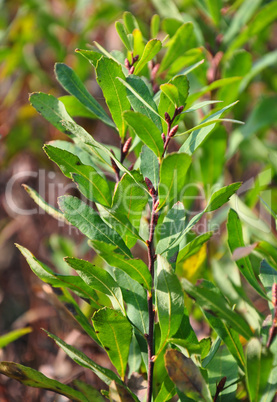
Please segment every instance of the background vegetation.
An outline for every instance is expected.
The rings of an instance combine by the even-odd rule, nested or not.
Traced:
[[[45,177],[55,194],[49,193],[44,196],[55,203],[57,196],[64,193],[64,189],[58,187],[58,183],[68,184],[43,154],[41,148],[45,142],[64,137],[61,133],[39,117],[28,101],[28,93],[40,90],[59,97],[66,95],[56,81],[53,72],[54,62],[63,61],[74,69],[100,103],[102,96],[93,79],[91,66],[79,55],[73,52],[77,48],[85,48],[95,40],[109,50],[121,47],[113,23],[127,10],[136,15],[142,31],[147,37],[152,14],[157,13],[161,17],[163,31],[171,36],[178,27],[170,18],[182,21],[193,20],[196,36],[195,50],[185,54],[172,69],[193,64],[205,59],[204,63],[188,76],[195,99],[219,99],[224,101],[224,106],[239,98],[240,103],[233,108],[232,117],[246,122],[245,126],[233,129],[229,124],[215,130],[196,155],[195,167],[191,174],[193,179],[202,186],[208,199],[211,186],[239,181],[248,182],[249,187],[240,196],[241,218],[245,220],[244,239],[247,244],[267,240],[272,247],[276,247],[276,224],[266,205],[276,211],[276,172],[277,168],[276,125],[277,120],[276,27],[277,1],[179,1],[174,2],[154,0],[150,1],[26,1],[20,1],[1,2],[0,60],[1,132],[1,200],[3,207],[0,212],[1,314],[0,328],[1,334],[30,324],[34,331],[1,350],[1,360],[13,360],[44,371],[44,373],[66,382],[75,376],[84,377],[89,375],[70,362],[54,348],[53,343],[39,330],[42,326],[64,339],[68,335],[73,343],[75,333],[67,334],[71,326],[67,318],[56,314],[58,299],[34,277],[14,246],[14,242],[20,243],[35,253],[38,258],[63,270],[62,256],[67,255],[93,259],[93,253],[87,248],[85,240],[74,231],[71,235],[46,214],[18,215],[13,212],[5,196],[6,185],[14,175],[23,172],[14,187],[13,193],[17,203],[22,209],[34,207],[21,185],[26,183],[39,190],[39,177],[27,177],[24,172],[45,169],[56,174]],[[219,226],[218,234],[203,248],[178,268],[180,274],[193,282],[202,277],[211,279],[237,303],[241,295],[226,280],[226,273],[237,272],[226,246],[225,222],[228,209],[223,207],[211,224]],[[29,389],[1,376],[0,389],[6,400],[51,400],[52,394],[46,391]],[[104,143],[112,144],[113,138],[104,126],[79,112],[78,121]],[[198,309],[194,309],[192,322],[199,338],[210,335]],[[97,348],[93,349],[84,336],[77,340],[94,360],[103,363],[106,357]],[[266,313],[268,308],[258,295],[246,287],[247,295],[258,311]],[[258,274],[260,259],[254,253],[250,258]],[[201,120],[201,114],[195,113],[191,118],[191,126]],[[270,256],[274,252],[268,246],[257,250]],[[97,378],[85,378],[98,388]]]

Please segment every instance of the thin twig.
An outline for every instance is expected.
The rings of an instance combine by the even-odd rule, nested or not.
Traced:
[[[158,212],[156,211],[158,203],[157,193],[149,179],[145,180],[152,198],[152,206],[151,217],[149,227],[149,240],[147,241],[148,253],[148,267],[152,278],[151,291],[148,291],[147,296],[148,306],[149,326],[149,330],[148,334],[144,334],[147,341],[148,349],[148,377],[147,398],[147,402],[151,402],[152,397],[153,385],[154,355],[155,351],[154,338],[154,322],[155,312],[153,309],[153,297],[154,275],[154,266],[156,258],[155,250],[154,245],[154,238],[155,228],[157,223],[158,217]]]

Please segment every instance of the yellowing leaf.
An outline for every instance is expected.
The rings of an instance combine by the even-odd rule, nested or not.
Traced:
[[[203,244],[199,251],[184,261],[179,270],[178,274],[182,277],[184,277],[191,281],[191,279],[195,277],[195,276],[201,267],[206,258],[207,255],[206,244]]]

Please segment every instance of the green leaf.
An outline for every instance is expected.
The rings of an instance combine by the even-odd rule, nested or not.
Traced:
[[[165,217],[162,224],[158,229],[158,231],[161,235],[156,248],[156,254],[163,254],[165,250],[170,249],[171,245],[175,240],[183,231],[185,228],[185,219],[186,219],[184,206],[181,202],[177,202],[169,211]]]
[[[67,222],[62,213],[57,209],[47,203],[35,190],[28,186],[24,184],[22,186],[39,207],[45,211],[48,214],[56,219],[60,221]]]
[[[210,212],[220,208],[220,207],[228,201],[229,201],[230,197],[238,190],[242,183],[240,182],[236,182],[224,187],[223,187],[214,193],[211,198],[206,208],[205,207],[205,212]]]
[[[113,273],[117,283],[120,287],[122,291],[124,300],[126,304],[127,308],[127,317],[136,328],[140,331],[143,336],[149,331],[148,314],[147,294],[145,289],[136,281],[134,280],[127,274],[119,268],[114,268]]]
[[[160,86],[160,90],[165,94],[174,105],[176,107],[180,104],[178,103],[179,97],[179,93],[178,88],[174,85],[170,83],[166,83],[168,84],[163,84]]]
[[[127,90],[127,96],[131,104],[131,105],[135,112],[139,112],[145,115],[154,122],[160,131],[162,131],[162,127],[159,114],[157,108],[156,104],[153,99],[150,93],[149,89],[143,80],[137,76],[131,75],[126,78],[126,81],[121,80],[122,84],[126,86]]]
[[[221,207],[225,203],[228,201],[231,195],[235,193],[241,184],[242,183],[234,183],[230,185],[225,187],[224,187],[217,191],[213,193],[213,194],[205,209],[201,212],[194,216],[188,223],[183,233],[172,242],[171,247],[176,247],[183,240],[185,236],[201,218],[205,212],[209,212]]]
[[[244,0],[241,4],[240,8],[238,10],[233,17],[230,22],[230,24],[224,35],[223,40],[224,43],[227,43],[231,41],[240,31],[247,23],[253,15],[262,2],[262,0]]]
[[[65,121],[65,119],[62,123],[65,129],[65,133],[76,138],[83,144],[88,144],[90,147],[90,149],[102,162],[107,163],[111,158],[113,160],[120,170],[126,173],[142,188],[147,192],[146,186],[142,186],[140,182],[136,180],[136,176],[127,169],[115,156],[111,151],[102,144],[94,140],[94,138],[82,127],[73,121]],[[104,159],[103,154],[105,157]]]
[[[155,397],[155,402],[165,402],[171,400],[176,393],[176,388],[175,384],[171,381],[169,377],[167,377],[164,382],[163,382],[160,390],[156,398]]]
[[[92,50],[81,49],[77,49],[74,51],[81,55],[85,58],[96,68],[97,62],[103,57],[103,53],[96,49]]]
[[[84,396],[87,397],[88,401],[93,402],[105,402],[105,401],[104,397],[100,394],[100,392],[90,385],[86,383],[79,380],[74,380],[73,383],[74,387],[79,391],[81,391]]]
[[[261,261],[260,271],[260,275],[259,276],[262,283],[265,289],[267,296],[269,300],[272,300],[272,288],[273,284],[277,283],[277,271],[272,266],[268,264],[266,260]],[[274,314],[274,307],[271,302],[270,304],[269,302],[269,307],[271,311],[272,314]]]
[[[145,145],[144,145],[141,152],[140,157],[140,170],[144,178],[146,177],[150,179],[155,189],[157,189],[159,181],[159,164],[157,156],[156,156],[152,150]]]
[[[31,332],[32,332],[33,329],[30,327],[24,327],[26,328],[22,328],[11,331],[6,334],[0,336],[0,349],[5,347],[9,344],[13,342],[23,336]]]
[[[227,348],[223,344],[218,350],[211,362],[206,366],[208,372],[209,382],[209,387],[212,395],[215,395],[217,386],[220,381],[223,377],[227,377],[224,387],[225,389],[219,394],[217,398],[217,402],[232,402],[235,400],[235,396],[238,384],[236,382],[239,378],[238,371],[238,367],[236,362],[233,357],[229,352]]]
[[[75,226],[84,234],[91,240],[99,240],[118,247],[121,252],[126,256],[131,256],[130,252],[123,241],[115,230],[106,225],[97,213],[90,207],[76,197],[70,196],[63,196],[58,199],[60,208],[69,222]]]
[[[56,336],[52,334],[45,330],[49,337],[53,339],[62,350],[74,361],[81,366],[89,369],[97,375],[105,384],[109,385],[113,381],[121,385],[123,384],[119,377],[112,371],[99,365],[93,361],[87,356],[85,354],[74,347],[66,343]]]
[[[230,45],[228,46],[228,50],[225,56],[227,59],[233,50],[241,46],[246,42],[265,29],[269,25],[275,21],[277,16],[277,1],[272,1],[263,7],[259,9],[259,11],[251,21],[248,25],[247,28],[242,31],[240,35],[237,35]]]
[[[212,237],[213,233],[214,232],[208,232],[198,236],[194,239],[188,243],[187,242],[186,246],[179,251],[177,259],[177,263],[178,263],[190,257],[198,252],[204,243],[205,243]]]
[[[231,76],[231,77],[219,79],[214,81],[209,85],[203,88],[198,92],[192,93],[188,98],[188,102],[187,100],[188,105],[190,105],[196,101],[197,99],[210,92],[223,87],[225,88],[229,86],[230,85],[234,85],[232,84],[237,83],[243,78],[240,76]],[[201,62],[198,63],[201,64]]]
[[[223,0],[206,0],[207,5],[211,16],[216,26],[219,26],[219,24],[221,20],[221,10],[223,6],[222,1]]]
[[[116,368],[123,381],[124,380],[125,372],[128,359],[129,351],[132,335],[132,328],[127,318],[117,311],[106,308],[96,311],[92,319],[95,330],[100,341],[109,356],[110,360]]]
[[[133,33],[131,32],[135,31],[133,30],[138,28],[138,25],[135,17],[130,12],[126,11],[123,14],[123,18],[126,29],[127,27],[128,33]]]
[[[126,174],[123,175],[120,181],[117,186],[114,194],[112,206],[113,210],[120,214],[125,215],[134,227],[139,230],[140,226],[140,222],[142,213],[148,201],[148,197],[144,188],[146,187],[142,175],[136,171],[132,171],[133,178]]]
[[[99,241],[93,241],[91,243],[92,246],[103,259],[110,265],[118,268],[122,270],[127,273],[130,277],[139,283],[144,287],[149,290],[151,289],[152,278],[149,271],[147,266],[142,260],[138,259],[131,258],[128,256],[122,254],[121,250],[116,247],[106,243]]]
[[[138,61],[135,65],[135,67],[134,74],[137,75],[141,72],[145,65],[156,56],[157,53],[161,50],[162,46],[162,44],[160,40],[156,39],[151,39],[146,45],[145,47],[142,55]]]
[[[205,309],[209,309],[215,313],[236,331],[247,339],[249,339],[252,335],[251,329],[241,316],[231,309],[223,295],[220,293],[219,289],[214,286],[211,282],[205,281],[196,286],[190,283],[190,282],[183,278],[181,281],[182,286],[189,296],[193,297],[200,306]]]
[[[83,117],[93,119],[97,119],[97,116],[86,108],[82,103],[73,96],[69,95],[65,95],[58,98],[58,100],[62,102],[64,105],[68,113],[71,117]]]
[[[157,274],[156,297],[156,303],[161,333],[160,345],[156,356],[160,353],[166,344],[169,338],[173,336],[177,331],[182,321],[184,310],[184,295],[179,281],[166,259],[160,255],[157,256]]]
[[[175,202],[180,198],[182,199],[182,195],[180,195],[185,183],[186,179],[186,174],[192,160],[190,156],[185,153],[171,153],[165,157],[162,161],[160,171],[160,181],[158,191],[160,204],[159,205],[159,210],[166,204],[170,205]]]
[[[230,250],[233,255],[234,250],[240,247],[245,247],[242,234],[242,228],[240,220],[238,214],[232,209],[230,209],[228,216],[227,228],[228,232],[228,242]],[[240,271],[245,278],[257,292],[261,296],[267,299],[266,295],[259,284],[255,276],[249,257],[245,257],[235,261]]]
[[[73,122],[72,118],[70,117],[65,108],[64,104],[53,96],[49,94],[50,95],[40,92],[32,93],[29,98],[31,104],[37,111],[40,114],[47,120],[55,127],[60,131],[64,133],[66,132],[66,128],[62,125],[61,121],[66,120],[70,122]]]
[[[132,248],[134,246],[138,239],[145,243],[143,239],[139,235],[137,230],[131,223],[126,214],[118,212],[116,208],[107,208],[100,206],[102,205],[97,205],[101,218],[117,231],[117,232],[122,238],[128,248]]]
[[[82,402],[88,402],[88,400],[81,392],[77,391],[72,388],[57,381],[47,377],[43,374],[31,368],[15,363],[2,361],[0,364],[0,373],[18,381],[24,385],[36,388],[44,389],[52,391],[65,396],[71,400]]]
[[[102,268],[100,268],[84,260],[79,259],[70,257],[65,257],[65,260],[69,266],[73,268],[84,282],[92,289],[99,291],[107,295],[111,301],[113,305],[114,309],[119,310],[125,315],[122,293],[119,286],[109,273]]]
[[[115,27],[118,34],[122,42],[126,48],[128,50],[131,52],[133,50],[129,41],[124,25],[119,21],[118,20],[115,24]]]
[[[64,275],[58,274],[54,272],[45,264],[41,262],[27,249],[17,244],[15,244],[27,261],[32,271],[43,281],[55,287],[66,288],[70,289],[76,293],[76,294],[84,299],[92,302],[98,304],[97,300],[97,296],[95,292],[91,287],[87,286],[85,282],[79,277],[74,276],[70,275]]]
[[[190,22],[184,24],[177,30],[175,34],[172,38],[167,45],[168,49],[162,61],[159,70],[159,74],[165,70],[179,57],[187,50],[190,50],[192,41],[191,39],[193,36],[193,24]]]
[[[105,99],[110,111],[114,121],[119,131],[120,137],[123,138],[125,137],[126,127],[124,120],[122,116],[123,112],[130,109],[130,104],[127,98],[126,90],[124,86],[117,78],[118,77],[125,81],[125,77],[119,64],[113,60],[103,57],[98,61],[96,69],[96,77],[97,81],[103,92]]]
[[[194,153],[194,152],[200,145],[205,139],[212,130],[214,128],[215,124],[213,124],[207,127],[200,128],[197,130],[193,131],[193,132],[180,148],[179,152],[184,152],[190,155]],[[218,118],[227,110],[236,104],[238,102],[235,102],[225,107],[214,113],[204,120],[201,124],[206,123],[208,123]]]
[[[190,398],[197,401],[201,401],[208,402],[212,401],[210,394],[205,381],[201,374],[200,369],[195,365],[191,359],[186,357],[178,351],[173,349],[168,349],[165,354],[165,366],[170,378],[179,390],[183,393]]]
[[[256,402],[260,401],[267,383],[272,367],[273,357],[269,351],[263,351],[262,346],[260,342],[257,338],[252,338],[248,344],[246,350],[246,383],[249,395],[249,396],[251,402]]]
[[[55,71],[56,77],[58,81],[63,87],[66,91],[75,97],[84,106],[102,121],[106,124],[112,127],[116,126],[106,113],[102,107],[92,96],[85,87],[81,80],[75,73],[72,69],[65,64],[61,63],[55,63]]]
[[[245,367],[245,360],[242,345],[240,341],[238,333],[236,332],[227,324],[208,311],[207,312],[203,307],[202,310],[210,325],[216,332],[220,338],[224,343],[227,347],[229,351],[236,360],[241,369],[244,371]]]
[[[135,132],[142,141],[160,158],[163,152],[163,148],[164,146],[160,131],[153,122],[149,118],[142,114],[137,112],[128,111],[124,113],[124,118],[127,123]]]
[[[256,62],[254,64],[248,74],[245,75],[241,81],[239,89],[240,93],[244,92],[246,88],[252,79],[262,71],[266,68],[272,65],[276,65],[277,61],[277,51],[273,51],[268,53],[262,57]]]
[[[152,38],[156,38],[157,34],[158,36],[160,25],[160,16],[158,14],[154,14],[151,19],[150,27],[151,35]]]
[[[94,201],[106,206],[110,206],[112,201],[111,192],[107,180],[100,176],[92,166],[83,165],[78,157],[67,151],[45,144],[44,149],[49,158],[58,165],[65,176],[72,178],[77,184],[80,190],[89,200]]]

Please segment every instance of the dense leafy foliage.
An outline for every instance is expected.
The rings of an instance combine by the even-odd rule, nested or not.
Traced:
[[[212,61],[207,68],[203,34],[197,21],[181,13],[172,2],[153,1],[163,20],[154,14],[148,39],[133,14],[125,13],[115,27],[126,50],[109,52],[97,43],[91,50],[78,49],[77,53],[85,57],[94,69],[96,81],[103,94],[106,105],[101,105],[88,91],[76,73],[64,63],[57,63],[55,67],[56,78],[69,95],[65,100],[40,92],[31,94],[30,103],[42,116],[70,138],[70,147],[66,141],[53,141],[44,147],[46,154],[77,187],[80,196],[65,195],[59,198],[59,211],[46,203],[36,191],[26,186],[32,198],[51,215],[75,227],[88,238],[88,243],[100,258],[90,261],[69,257],[64,258],[69,271],[62,275],[53,271],[22,246],[18,246],[34,273],[44,282],[61,289],[64,298],[74,310],[76,325],[105,350],[116,372],[97,364],[82,352],[51,333],[47,333],[76,363],[94,372],[110,389],[102,394],[113,400],[140,400],[128,380],[135,371],[148,380],[146,401],[167,401],[177,394],[180,401],[203,401],[244,399],[246,394],[251,401],[272,400],[276,391],[277,343],[275,336],[277,315],[276,286],[276,241],[269,229],[260,239],[257,230],[265,227],[264,222],[249,215],[263,184],[258,183],[240,199],[234,194],[241,188],[241,182],[224,181],[223,166],[228,163],[238,149],[243,153],[243,144],[259,129],[272,123],[270,111],[265,117],[263,111],[277,100],[271,95],[259,101],[244,126],[240,124],[236,100],[242,96],[250,81],[265,68],[276,61],[276,52],[270,52],[252,67],[251,54],[239,48],[268,26],[276,18],[277,2],[272,2],[259,9],[260,2],[243,2],[229,25],[207,55]],[[102,396],[90,387],[84,389],[80,383],[70,387],[50,379],[35,371],[13,363],[1,362],[0,372],[27,385],[51,389],[74,400],[103,400]],[[81,105],[78,110],[108,126],[120,146],[111,149],[75,121],[74,105]],[[228,247],[235,262],[222,250],[207,252],[207,244],[216,228],[221,228],[227,218]],[[240,272],[253,292],[267,304],[272,312],[266,321],[242,286]],[[220,13],[221,2],[199,2],[217,29],[225,24]],[[200,340],[188,318],[202,314],[212,330],[211,335]],[[251,148],[260,147],[273,160],[276,155],[274,148],[256,138]],[[254,237],[256,242],[246,247],[241,220],[248,222],[247,243]],[[94,314],[86,314],[78,303],[81,299],[91,306]],[[203,262],[212,269],[203,273],[204,279],[198,282]],[[142,258],[135,257],[136,248],[140,250]],[[219,77],[218,62],[224,64]],[[224,113],[231,113],[233,118],[226,118]],[[240,29],[248,21],[247,29]]]

